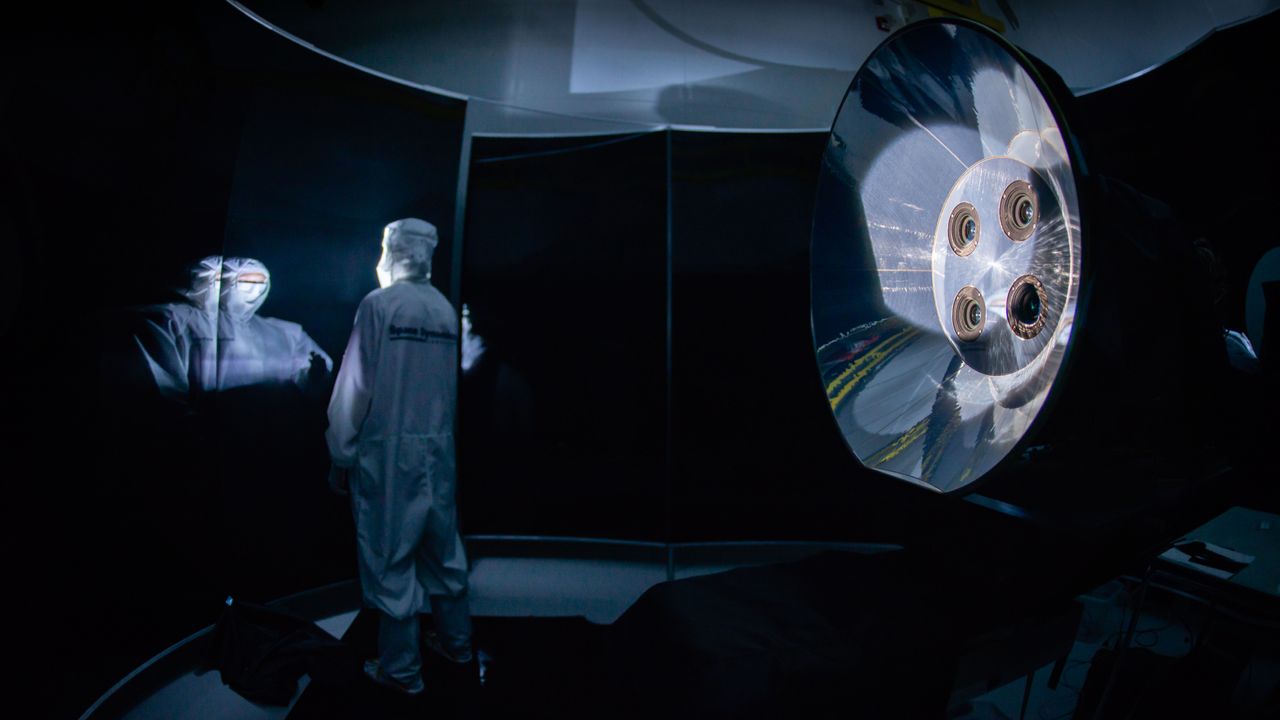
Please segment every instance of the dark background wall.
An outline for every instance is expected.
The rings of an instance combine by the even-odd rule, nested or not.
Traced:
[[[464,378],[460,398],[460,503],[465,532],[595,536],[663,540],[665,524],[666,294],[666,136],[661,131],[631,135],[535,139],[474,138],[469,186],[462,297],[488,350],[473,372]]]
[[[1280,137],[1266,129],[1274,124],[1274,114],[1263,98],[1275,96],[1280,80],[1273,72],[1278,52],[1272,39],[1280,26],[1280,14],[1274,11],[1255,20],[1211,35],[1155,70],[1134,79],[1078,98],[1075,104],[1081,138],[1093,172],[1118,177],[1174,208],[1186,231],[1209,241],[1222,262],[1226,292],[1215,308],[1225,326],[1244,330],[1244,295],[1252,268],[1267,250],[1280,245],[1280,233],[1262,221],[1264,210],[1274,202],[1280,184],[1274,165],[1280,154]]]

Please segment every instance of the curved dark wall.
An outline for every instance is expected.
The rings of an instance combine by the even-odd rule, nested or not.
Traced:
[[[474,138],[472,148],[462,289],[476,332],[487,343],[484,357],[462,381],[460,396],[460,506],[465,532],[572,535],[658,540],[665,538],[665,328],[666,182],[664,133],[565,139]]]
[[[441,231],[437,278],[448,288],[454,208],[465,104],[372,76],[300,47],[253,21],[224,2],[160,3],[30,20],[0,89],[4,128],[0,132],[7,286],[16,302],[4,308],[3,391],[12,425],[4,444],[20,466],[14,501],[22,546],[23,606],[33,638],[21,638],[34,666],[47,668],[33,694],[51,703],[54,717],[76,717],[117,680],[159,650],[213,621],[226,594],[260,602],[355,575],[350,510],[325,487],[324,387],[310,398],[294,388],[239,388],[185,408],[162,399],[132,346],[133,305],[171,302],[184,264],[212,253],[257,257],[272,271],[272,292],[259,314],[297,322],[338,362],[360,297],[374,287],[382,224],[407,214],[431,219]]]

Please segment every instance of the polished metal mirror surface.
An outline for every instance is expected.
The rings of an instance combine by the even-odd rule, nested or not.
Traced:
[[[833,127],[821,167],[812,238],[812,319],[816,354],[830,408],[848,446],[866,467],[943,492],[958,491],[982,477],[1012,450],[1040,412],[1059,373],[1073,331],[1081,269],[1079,206],[1070,153],[1060,125],[1024,56],[1001,39],[978,25],[932,20],[908,27],[887,39],[856,74]]]

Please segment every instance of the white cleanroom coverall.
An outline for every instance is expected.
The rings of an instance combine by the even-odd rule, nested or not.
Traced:
[[[332,360],[297,323],[255,315],[265,301],[270,288],[270,273],[262,263],[252,258],[229,257],[223,260],[218,318],[217,357],[217,389],[223,391],[243,386],[293,384],[305,388],[311,376],[312,366],[322,362],[326,373],[332,370]]]
[[[379,643],[381,670],[405,688],[421,687],[417,616],[430,608],[443,643],[459,657],[469,658],[471,625],[467,607],[468,565],[458,528],[455,504],[455,453],[453,432],[457,389],[459,325],[453,306],[429,281],[430,255],[436,236],[434,227],[423,221],[402,220],[387,226],[379,275],[383,287],[368,294],[360,303],[329,406],[326,439],[334,466],[349,469],[349,489],[357,534],[359,575],[365,604],[382,612]]]
[[[192,394],[215,389],[217,380],[216,331],[223,257],[214,255],[202,259],[190,265],[188,283],[177,291],[186,298],[186,303],[171,303],[138,308],[143,325],[133,338],[160,392],[164,397],[184,404],[188,402]]]
[[[178,290],[188,301],[139,308],[143,326],[133,338],[162,395],[183,404],[198,394],[246,386],[294,384],[304,389],[322,363],[326,374],[332,370],[332,360],[297,323],[255,315],[270,291],[270,273],[262,263],[250,258],[208,256],[191,266],[189,286]]]

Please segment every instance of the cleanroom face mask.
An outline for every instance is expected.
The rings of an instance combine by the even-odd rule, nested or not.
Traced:
[[[266,277],[263,273],[253,272],[241,274],[237,280],[235,290],[238,295],[244,302],[249,303],[255,302],[265,294],[267,286],[267,281]]]
[[[227,311],[238,319],[245,319],[254,314],[264,301],[268,288],[268,281],[265,273],[255,272],[246,272],[237,276],[233,285],[229,290],[227,300]]]

